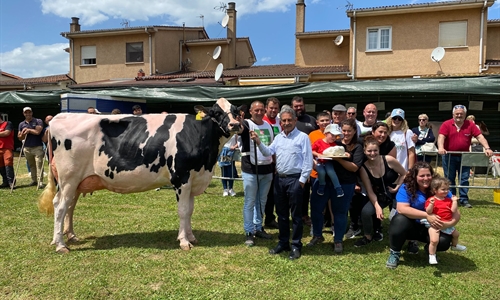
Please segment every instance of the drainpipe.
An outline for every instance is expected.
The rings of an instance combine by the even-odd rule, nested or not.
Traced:
[[[68,38],[66,33],[64,36],[64,37],[68,39],[69,39],[70,45],[71,59],[70,70],[71,78],[76,82],[75,74],[74,69],[75,64],[74,57],[74,43],[72,38]]]
[[[148,32],[148,28],[146,27],[145,26],[145,31],[149,36],[149,58],[150,72],[149,72],[151,77],[153,75],[152,70],[152,38],[151,33]]]
[[[486,9],[487,1],[488,0],[484,0],[484,2],[481,14],[480,33],[480,39],[479,66],[479,73],[481,73],[484,71],[488,70],[488,66],[485,67],[487,68],[483,68],[483,53],[484,51],[483,46],[484,26],[484,14]]]
[[[351,78],[351,80],[355,80],[355,71],[356,53],[356,11],[354,11],[353,14],[353,34],[352,41],[353,39],[352,62],[351,74],[347,74],[347,76]]]

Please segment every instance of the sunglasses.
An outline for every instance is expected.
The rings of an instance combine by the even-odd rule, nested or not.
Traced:
[[[399,117],[393,117],[392,120],[403,121],[403,118]]]
[[[353,112],[349,112],[346,114],[350,115],[354,115],[357,113]]]
[[[427,119],[418,119],[418,121],[427,121]]]
[[[457,105],[455,106],[454,106],[453,110],[460,109],[465,109],[465,106],[463,105]]]

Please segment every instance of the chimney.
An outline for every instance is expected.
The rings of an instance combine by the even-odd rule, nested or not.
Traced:
[[[79,18],[77,17],[72,17],[72,22],[70,24],[70,32],[79,32],[80,30]]]
[[[306,6],[304,0],[297,0],[296,9],[296,33],[303,33],[305,29],[305,8]]]
[[[228,62],[229,64],[228,68],[235,68],[236,66],[236,42],[237,44],[236,35],[236,15],[237,11],[235,9],[235,3],[233,2],[229,2],[228,5],[226,12],[229,17],[229,19],[227,27],[227,39],[230,39],[229,48]]]

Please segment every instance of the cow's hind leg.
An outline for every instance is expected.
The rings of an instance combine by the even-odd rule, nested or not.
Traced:
[[[72,203],[75,196],[75,192],[69,192],[65,189],[61,188],[57,193],[53,200],[54,208],[54,231],[53,242],[56,246],[56,252],[61,253],[68,253],[69,249],[66,245],[63,238],[63,232],[64,226],[63,222],[67,213],[69,205]]]
[[[74,234],[73,221],[73,216],[74,210],[80,195],[80,193],[76,193],[75,197],[74,197],[72,202],[69,206],[64,220],[64,230],[63,234],[66,235],[68,243],[73,242],[78,242],[79,240],[75,233]]]
[[[178,207],[178,213],[180,220],[180,226],[179,230],[178,239],[180,242],[180,246],[182,250],[189,250],[193,247],[193,243],[196,243],[197,241],[192,232],[191,223],[191,217],[193,212],[194,204],[194,197],[189,195],[189,189],[183,189],[179,196]]]

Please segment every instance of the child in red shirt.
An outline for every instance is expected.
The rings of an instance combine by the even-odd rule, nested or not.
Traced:
[[[441,177],[435,177],[431,183],[431,190],[434,195],[428,198],[425,204],[427,214],[434,214],[440,217],[441,221],[446,222],[451,221],[455,212],[458,210],[458,199],[455,195],[450,197],[450,182],[448,179]],[[441,232],[452,236],[452,245],[451,249],[457,251],[465,251],[466,247],[462,245],[458,244],[459,233],[454,226],[449,227],[438,230],[430,226],[426,219],[424,219],[420,222],[423,223],[428,227],[430,240],[429,249],[429,264],[437,264],[436,249],[439,241],[440,233]]]
[[[333,162],[325,159],[318,159],[316,170],[318,174],[319,186],[317,192],[318,195],[323,195],[326,183],[326,173],[329,176],[335,188],[338,197],[344,196],[344,193],[340,184],[337,176],[333,166]],[[315,141],[312,146],[312,153],[315,158],[322,155],[323,151],[331,147],[337,146],[335,141],[341,138],[342,134],[338,125],[336,124],[330,124],[324,129],[325,138]]]

